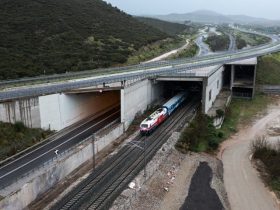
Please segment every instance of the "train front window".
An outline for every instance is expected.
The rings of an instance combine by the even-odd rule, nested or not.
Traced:
[[[141,127],[144,128],[148,128],[148,125],[146,124],[142,124]]]

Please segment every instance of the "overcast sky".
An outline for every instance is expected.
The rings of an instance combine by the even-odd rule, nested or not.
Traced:
[[[128,0],[105,0],[108,2],[122,10],[130,14],[135,15],[167,14],[172,13],[186,13],[191,12],[197,10],[210,10],[224,14],[240,14],[257,17],[261,17],[271,19],[276,19],[280,20],[280,0],[191,0]]]

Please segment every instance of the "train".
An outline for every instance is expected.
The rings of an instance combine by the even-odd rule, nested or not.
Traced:
[[[176,108],[180,106],[186,99],[188,94],[186,93],[188,92],[180,92],[169,100],[158,109],[154,112],[151,115],[141,122],[140,127],[140,133],[143,135],[147,135],[151,133],[153,131],[163,122],[176,110]]]

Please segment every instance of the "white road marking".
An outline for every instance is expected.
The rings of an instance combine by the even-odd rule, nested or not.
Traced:
[[[54,148],[52,149],[56,149],[62,145],[70,141],[74,138],[78,136],[88,130],[104,121],[110,117],[120,111],[117,111],[115,112],[102,120],[95,124],[91,126],[82,132],[76,135],[64,142],[63,142]],[[38,159],[48,153],[52,152],[53,150],[52,151],[48,151],[35,158],[36,159],[31,160],[20,166],[0,177],[0,179],[1,179],[6,176],[21,168]]]
[[[24,154],[24,155],[19,157],[19,158],[12,161],[7,164],[3,165],[5,166],[0,167],[0,171],[1,170],[6,167],[23,158],[32,153],[36,151],[53,142],[54,140],[52,140],[43,145],[38,147],[38,148],[35,149],[28,153]],[[92,120],[94,120],[96,118],[100,117],[102,114],[100,116],[96,116],[96,115],[91,117],[86,121],[81,124],[79,124],[79,126],[74,128],[68,132],[64,134],[66,135],[75,130],[79,128]],[[118,106],[113,106],[111,110],[117,107]],[[109,109],[108,111],[110,111]],[[58,139],[54,139],[56,140]]]

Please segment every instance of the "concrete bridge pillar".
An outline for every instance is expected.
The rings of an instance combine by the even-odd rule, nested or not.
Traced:
[[[151,80],[142,80],[126,86],[121,89],[121,122],[125,124],[125,129],[127,129],[137,114],[140,113],[144,112],[150,105],[158,100],[162,97],[163,89],[159,83],[155,83]]]
[[[233,65],[231,65],[231,75],[230,86],[230,90],[232,90],[234,81],[235,71],[235,66]]]

